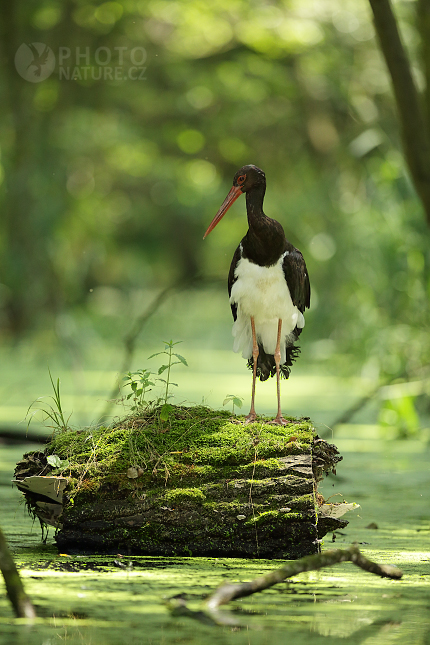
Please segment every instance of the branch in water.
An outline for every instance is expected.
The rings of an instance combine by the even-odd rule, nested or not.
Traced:
[[[218,588],[205,602],[206,607],[209,612],[217,612],[218,607],[235,599],[247,596],[270,587],[302,572],[316,570],[342,562],[350,561],[361,568],[377,575],[394,579],[400,579],[403,574],[401,570],[389,565],[381,565],[371,561],[361,554],[357,546],[354,545],[344,550],[339,549],[326,551],[320,554],[308,556],[295,561],[289,562],[280,568],[262,576],[241,584],[233,584],[227,583]]]
[[[4,535],[0,528],[0,569],[3,575],[6,587],[6,591],[9,599],[18,618],[27,618],[32,619],[36,617],[36,613],[30,599],[25,592],[23,584],[6,542]]]

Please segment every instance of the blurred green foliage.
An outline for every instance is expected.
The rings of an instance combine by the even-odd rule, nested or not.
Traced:
[[[402,159],[390,82],[374,36],[369,6],[349,0],[287,0],[278,2],[139,0],[88,3],[77,0],[16,0],[1,6],[0,70],[1,120],[0,320],[3,337],[18,336],[35,327],[51,327],[54,320],[67,321],[63,314],[87,311],[110,321],[112,316],[122,316],[121,327],[138,312],[148,295],[180,278],[219,276],[222,285],[235,247],[246,230],[243,201],[238,202],[225,222],[203,243],[202,236],[241,165],[252,162],[265,170],[268,182],[265,211],[283,223],[287,236],[305,255],[312,282],[312,307],[306,332],[318,361],[341,353],[371,378],[418,377],[429,362],[430,235]],[[41,82],[28,82],[17,73],[15,55],[22,43],[45,43],[56,56],[55,72]],[[420,84],[420,47],[413,2],[395,2],[400,26]],[[387,410],[399,415],[404,402]]]

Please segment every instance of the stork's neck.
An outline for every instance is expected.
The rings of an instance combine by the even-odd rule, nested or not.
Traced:
[[[267,219],[263,211],[263,204],[266,187],[263,183],[254,187],[246,193],[246,204],[249,228],[253,228],[258,229],[261,222],[265,219]]]
[[[246,204],[249,229],[242,241],[242,245],[244,257],[261,266],[271,266],[277,262],[285,250],[286,244],[285,234],[280,223],[266,216],[263,211],[263,203],[266,187],[262,184],[254,187],[246,193]]]

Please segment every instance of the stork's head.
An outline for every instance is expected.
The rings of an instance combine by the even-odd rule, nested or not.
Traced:
[[[266,183],[265,174],[261,169],[254,165],[246,165],[239,169],[236,173],[233,180],[233,185],[223,203],[208,228],[203,239],[212,231],[222,218],[230,207],[242,193],[245,193],[259,185],[264,186]]]

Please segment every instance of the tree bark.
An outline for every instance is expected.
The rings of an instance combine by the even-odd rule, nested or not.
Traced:
[[[413,78],[408,57],[401,39],[391,4],[389,0],[369,0],[373,12],[376,31],[385,60],[390,74],[398,112],[405,156],[414,185],[424,207],[428,222],[430,226],[430,139],[428,125],[425,119],[418,91]]]
[[[430,128],[430,8],[428,0],[418,0],[417,9],[417,22],[416,26],[421,38],[421,60],[424,76],[426,83],[426,87],[424,91],[425,112],[424,116]]]

